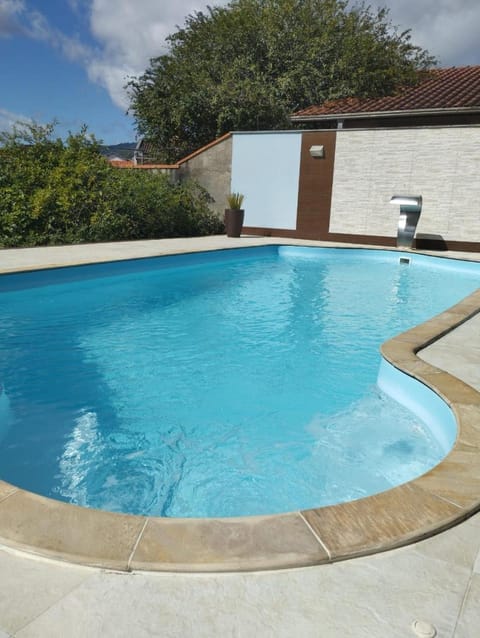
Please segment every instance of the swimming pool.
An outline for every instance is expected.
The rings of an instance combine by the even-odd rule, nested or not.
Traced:
[[[398,252],[271,247],[258,249],[127,262],[3,277],[1,344],[3,350],[0,465],[3,479],[26,489],[87,506],[139,514],[171,516],[225,516],[282,512],[346,501],[383,490],[421,474],[443,457],[448,450],[413,416],[382,394],[374,384],[380,362],[379,343],[443,310],[479,286],[478,266],[412,255],[408,264],[400,263]],[[332,475],[337,466],[343,467],[342,474]],[[148,329],[138,329],[140,317]],[[379,433],[379,414],[384,425]]]

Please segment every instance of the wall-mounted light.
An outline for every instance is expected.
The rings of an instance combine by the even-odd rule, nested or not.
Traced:
[[[324,145],[312,145],[309,150],[310,154],[313,158],[322,159],[325,157]]]

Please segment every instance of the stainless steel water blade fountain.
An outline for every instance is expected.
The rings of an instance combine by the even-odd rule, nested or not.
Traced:
[[[422,196],[394,195],[389,202],[392,204],[400,205],[400,214],[397,233],[397,247],[408,248],[412,248],[413,240],[414,236],[421,212],[422,204]]]

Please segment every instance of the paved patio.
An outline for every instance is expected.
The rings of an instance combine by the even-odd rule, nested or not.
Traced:
[[[122,573],[76,566],[47,560],[0,547],[0,638],[11,636],[43,638],[68,637],[182,637],[286,637],[405,638],[416,635],[410,626],[417,619],[433,624],[440,638],[477,638],[480,634],[480,513],[463,523],[426,541],[381,554],[322,566],[278,571],[224,574]],[[0,252],[0,271],[11,271],[48,265],[61,265],[189,251],[271,243],[271,238],[213,238],[124,243],[56,248],[9,250]],[[430,363],[460,378],[480,391],[480,314],[423,351],[421,356]]]

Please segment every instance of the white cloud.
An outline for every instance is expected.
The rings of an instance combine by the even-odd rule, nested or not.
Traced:
[[[91,17],[91,30],[101,47],[100,57],[90,60],[88,64],[89,77],[106,88],[115,103],[122,108],[128,107],[128,98],[124,89],[129,77],[141,75],[148,66],[150,58],[160,55],[166,51],[165,38],[183,24],[187,15],[206,8],[208,2],[198,2],[190,0],[181,0],[166,2],[155,0],[143,0],[139,3],[128,0],[116,0],[113,13],[111,0],[92,0]],[[226,4],[226,1],[215,4]]]
[[[19,22],[19,18],[24,9],[24,4],[22,0],[0,0],[0,37],[6,37],[20,33],[22,29]]]
[[[68,0],[68,3],[71,8],[75,13],[79,14],[87,9],[88,11],[89,0]]]
[[[71,61],[87,61],[95,55],[92,48],[82,44],[78,38],[69,37],[51,25],[43,13],[28,7],[24,0],[0,0],[0,37],[21,34],[32,39],[44,42],[57,49]]]
[[[108,92],[113,102],[122,109],[126,110],[128,106],[128,101],[127,94],[124,88],[129,77],[136,74],[137,70],[133,67],[129,67],[126,63],[121,64],[104,57],[90,60],[87,66],[88,77],[91,81],[104,87]]]
[[[104,46],[105,54],[113,56],[117,59],[127,59],[130,66],[144,68],[146,60],[165,51],[165,39],[168,35],[176,30],[176,26],[183,24],[186,16],[196,10],[205,9],[208,3],[189,0],[179,0],[175,2],[158,2],[158,0],[143,0],[135,3],[130,0],[115,0],[115,13],[112,13],[111,0],[92,0],[91,25],[93,34]]]
[[[0,108],[0,131],[12,131],[14,126],[15,125],[23,122],[28,123],[32,123],[32,119],[24,115],[12,112],[6,109]]]
[[[157,56],[166,51],[165,38],[176,30],[177,25],[183,25],[186,15],[206,8],[208,2],[198,2],[194,0],[181,0],[175,1],[143,0],[136,2],[129,0],[115,0],[114,11],[111,0],[67,0],[71,10],[78,15],[89,15],[91,32],[97,43],[95,47],[86,45],[77,38],[68,36],[54,27],[43,13],[30,7],[25,0],[0,0],[0,36],[21,33],[36,40],[41,41],[58,50],[69,60],[81,63],[85,68],[91,81],[104,87],[115,104],[124,110],[128,107],[128,97],[124,88],[129,78],[143,73],[148,66],[150,58]]]
[[[480,40],[479,36],[480,14],[480,3],[476,0],[407,0],[391,0],[387,3],[391,10],[390,15],[394,24],[400,25],[402,29],[410,28],[413,43],[429,50],[429,52],[438,57],[441,66],[460,66],[466,64],[480,64]]]
[[[44,42],[57,49],[68,59],[75,62],[81,62],[86,63],[94,56],[94,52],[92,48],[85,45],[77,38],[67,36],[60,31],[51,26],[46,17],[36,10],[28,12],[26,16],[26,34],[32,38]]]

